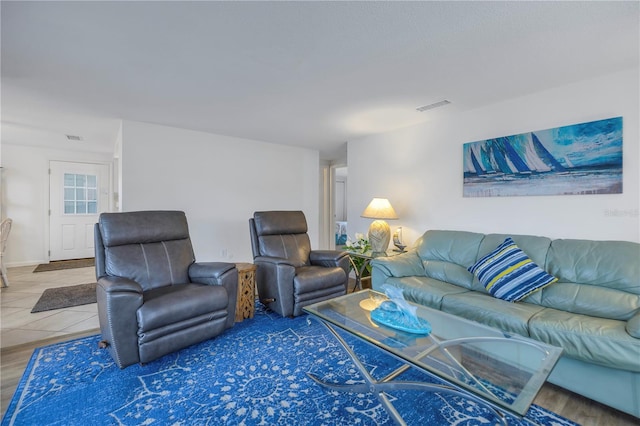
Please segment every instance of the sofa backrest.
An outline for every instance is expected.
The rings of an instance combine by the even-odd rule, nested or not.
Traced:
[[[110,213],[101,214],[96,229],[96,257],[97,275],[118,276],[134,280],[140,284],[144,291],[173,284],[183,284],[189,282],[188,268],[195,261],[185,213],[178,211],[142,211],[140,212]]]
[[[476,291],[488,293],[476,277],[467,271],[468,267],[493,250],[509,236],[537,264],[560,280],[524,299],[524,302],[575,313],[628,321],[640,308],[640,243],[617,241],[557,240],[538,236],[509,234],[482,234],[463,231],[429,230],[417,241],[414,248],[422,261],[426,276]]]
[[[619,320],[629,320],[640,307],[640,244],[622,241],[601,241],[560,239],[553,241],[548,253],[545,270],[559,279],[558,283],[552,285],[542,290],[542,305],[559,309]]]

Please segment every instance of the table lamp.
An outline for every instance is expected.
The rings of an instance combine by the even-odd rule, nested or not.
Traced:
[[[390,241],[390,226],[384,221],[398,219],[397,215],[390,203],[388,199],[378,198],[374,198],[365,209],[361,215],[364,218],[377,219],[369,225],[368,236],[369,242],[372,248],[372,255],[373,257],[386,255],[386,251]]]

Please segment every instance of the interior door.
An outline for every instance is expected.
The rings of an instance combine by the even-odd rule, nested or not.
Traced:
[[[108,211],[109,189],[109,165],[103,164],[50,161],[50,232],[49,257],[51,261],[94,257],[94,239],[93,228],[101,212]]]

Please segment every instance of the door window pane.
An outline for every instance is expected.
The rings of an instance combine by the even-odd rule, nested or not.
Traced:
[[[65,173],[64,176],[64,186],[67,187],[75,187],[75,175],[73,174],[69,174]]]
[[[75,212],[75,202],[71,201],[65,201],[64,204],[64,213],[67,214],[74,214]]]
[[[97,197],[97,176],[93,175],[75,174],[71,174],[65,173],[64,177],[63,200],[65,214],[94,214],[98,212]]]

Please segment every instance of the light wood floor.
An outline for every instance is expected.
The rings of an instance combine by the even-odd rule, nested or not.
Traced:
[[[585,398],[548,383],[543,386],[534,403],[584,426],[636,426],[640,425],[640,419],[631,416]],[[76,333],[72,335],[60,336],[37,342],[29,343],[4,349],[0,352],[1,412],[4,414],[20,379],[35,348],[80,337],[97,334],[99,330],[91,330],[84,332]]]
[[[31,310],[45,290],[51,288],[75,285],[95,282],[95,268],[81,268],[33,273],[35,265],[18,267],[8,268],[8,274],[10,285],[0,291],[0,347],[5,348],[21,344],[70,334],[99,327],[96,303],[34,313]]]

